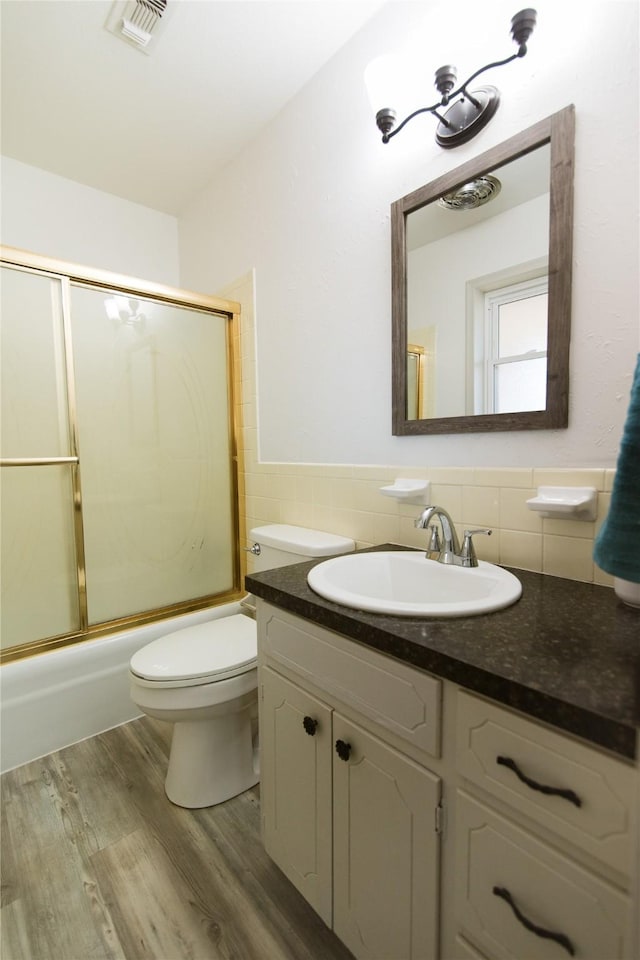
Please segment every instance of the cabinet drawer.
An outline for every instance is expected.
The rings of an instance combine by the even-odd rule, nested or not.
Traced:
[[[293,671],[316,687],[355,709],[363,716],[433,756],[440,756],[440,725],[441,681],[405,664],[309,623],[301,626],[301,621],[288,618],[286,613],[271,611],[259,640],[263,651],[267,657]]]
[[[575,956],[585,960],[621,960],[630,956],[626,935],[629,905],[627,898],[614,888],[472,798],[458,790],[456,817],[457,847],[456,851],[457,917],[458,929],[495,960],[558,960]]]
[[[458,935],[455,940],[455,955],[454,960],[486,960],[486,958],[482,955],[463,938]]]
[[[630,871],[632,798],[634,794],[634,773],[631,767],[596,750],[478,698],[458,690],[457,731],[457,768],[466,778],[521,812],[626,876]]]

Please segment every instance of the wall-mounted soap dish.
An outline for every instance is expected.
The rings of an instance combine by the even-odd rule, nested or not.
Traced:
[[[540,486],[538,490],[538,496],[526,500],[528,508],[538,513],[542,518],[569,519],[587,521],[592,521],[596,520],[597,502],[597,490],[593,487],[570,487]]]
[[[397,478],[393,484],[379,488],[382,494],[403,502],[427,505],[430,485],[427,481],[413,479]]]

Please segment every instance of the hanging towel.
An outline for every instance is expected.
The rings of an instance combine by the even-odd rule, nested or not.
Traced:
[[[639,355],[632,385],[630,403],[620,448],[612,492],[609,512],[596,538],[594,546],[594,560],[600,568],[616,577],[635,583],[640,583],[640,359]]]

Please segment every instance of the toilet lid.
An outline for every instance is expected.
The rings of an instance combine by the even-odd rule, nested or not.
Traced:
[[[257,661],[257,638],[255,621],[244,615],[239,614],[209,621],[173,632],[151,642],[133,655],[130,662],[131,671],[144,679],[154,681],[181,681],[203,679],[215,681],[233,677],[246,672],[255,666]]]

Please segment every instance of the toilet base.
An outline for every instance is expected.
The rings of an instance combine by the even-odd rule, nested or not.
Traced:
[[[247,708],[208,720],[176,722],[174,726],[168,769],[165,784],[165,792],[170,801],[179,806],[192,809],[216,805],[238,795],[256,784],[259,779],[258,758],[252,742],[251,708]]]

